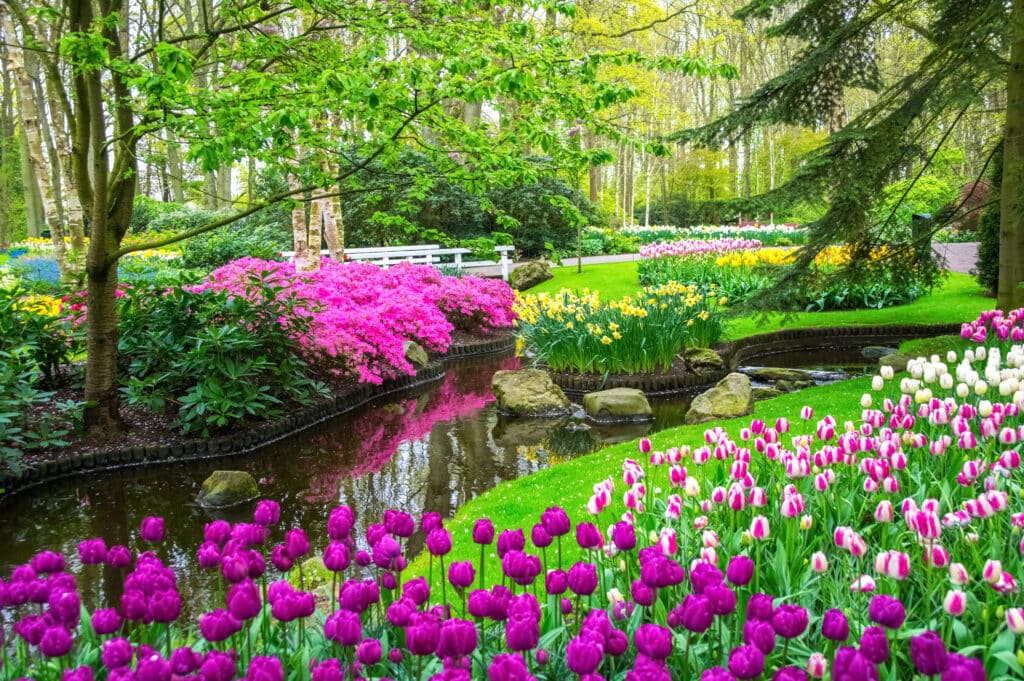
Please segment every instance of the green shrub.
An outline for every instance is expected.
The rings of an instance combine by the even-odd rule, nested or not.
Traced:
[[[154,220],[164,215],[188,210],[187,206],[177,203],[160,201],[146,196],[136,196],[133,205],[132,217],[129,223],[129,232],[134,233],[149,231]]]
[[[185,267],[206,270],[210,270],[242,257],[253,257],[265,260],[281,260],[281,252],[292,248],[291,238],[274,226],[244,223],[224,227],[189,239],[185,243],[180,263]]]
[[[243,295],[233,295],[226,291],[192,290],[186,288],[136,287],[120,299],[121,330],[119,348],[122,376],[129,377],[123,390],[129,403],[176,415],[181,432],[206,436],[211,432],[231,428],[248,419],[269,419],[280,415],[286,404],[309,404],[316,396],[327,394],[326,386],[311,378],[309,364],[300,356],[298,340],[308,333],[310,317],[297,311],[316,309],[316,301],[279,296],[277,287],[253,275]]]

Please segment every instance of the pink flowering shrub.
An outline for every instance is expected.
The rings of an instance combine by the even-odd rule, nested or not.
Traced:
[[[337,263],[326,259],[318,272],[297,274],[292,264],[243,257],[215,270],[198,289],[227,290],[242,295],[248,277],[254,273],[280,285],[281,295],[316,300],[321,305],[308,311],[312,321],[309,333],[299,340],[309,361],[339,373],[352,373],[362,382],[379,384],[386,379],[415,372],[403,353],[403,343],[410,339],[432,352],[445,352],[451,341],[450,333],[454,327],[483,331],[511,327],[514,320],[512,309],[513,292],[504,282],[444,276],[430,266],[402,264],[386,269],[367,263]]]

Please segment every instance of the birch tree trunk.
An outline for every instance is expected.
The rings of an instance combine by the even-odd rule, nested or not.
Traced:
[[[997,307],[1005,311],[1024,307],[1024,213],[1024,195],[1020,192],[1024,184],[1024,0],[1014,0],[1009,23],[1011,48],[1007,81],[1007,102],[1004,147],[1004,161],[1002,183]]]
[[[309,249],[306,218],[305,204],[296,195],[291,215],[292,215],[293,246],[296,271],[305,271],[307,264]],[[289,173],[288,177],[289,189],[294,192],[300,189],[301,185],[299,179],[295,173]]]
[[[41,193],[45,220],[49,228],[54,249],[54,253],[62,278],[70,277],[71,271],[67,260],[63,226],[60,222],[53,193],[53,187],[47,171],[47,163],[43,153],[42,141],[32,85],[25,68],[23,51],[15,47],[8,51],[8,58],[18,87],[19,107],[23,131],[27,144],[28,159]],[[15,30],[9,14],[2,11],[5,35],[14,36]]]
[[[343,261],[343,244],[344,234],[340,198],[336,191],[334,196],[322,200],[323,228],[325,242],[331,259],[339,263]],[[338,172],[332,168],[334,171],[331,175],[336,178]],[[323,163],[326,168],[330,164]],[[341,226],[339,239],[339,223]]]

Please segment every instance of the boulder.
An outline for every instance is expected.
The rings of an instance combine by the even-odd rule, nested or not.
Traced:
[[[256,480],[247,472],[241,471],[223,470],[212,473],[203,483],[197,499],[199,505],[208,508],[223,508],[238,505],[255,499],[260,495]]]
[[[406,359],[417,369],[425,367],[429,364],[429,358],[426,352],[420,345],[413,341],[409,340],[403,342],[403,352]]]
[[[594,419],[606,421],[614,420],[635,421],[645,421],[653,418],[653,413],[650,405],[642,390],[630,388],[615,388],[601,391],[588,393],[583,396],[583,406],[588,416]]]
[[[522,292],[543,282],[553,278],[550,265],[547,261],[530,261],[521,264],[512,270],[509,276],[511,287]]]
[[[495,372],[492,378],[491,386],[499,411],[518,416],[535,416],[550,417],[568,414],[570,410],[570,402],[563,392],[551,379],[546,371],[535,369],[525,369],[517,371],[503,370]]]
[[[762,368],[752,369],[747,372],[751,378],[761,381],[789,381],[793,382],[802,381],[813,380],[813,375],[809,372],[805,370],[791,368],[773,367],[764,367]]]
[[[692,371],[697,372],[712,370],[720,370],[725,368],[724,360],[713,350],[709,348],[691,348],[684,351],[683,356],[686,364]]]
[[[909,355],[897,352],[879,358],[879,366],[891,366],[896,373],[898,373],[906,370],[908,362],[912,359]]]
[[[780,380],[776,382],[775,387],[780,391],[784,393],[791,392],[805,388],[814,386],[815,382],[812,380],[798,380],[794,381],[786,380]]]
[[[879,359],[887,355],[892,354],[897,352],[897,348],[885,346],[867,346],[861,349],[861,354],[864,358],[871,359]]]
[[[752,390],[753,397],[755,401],[761,401],[771,399],[779,396],[783,394],[783,392],[777,388],[765,387],[754,387]]]
[[[732,418],[752,414],[755,406],[749,377],[744,374],[734,372],[729,374],[709,390],[697,396],[693,401],[684,419],[686,424],[697,424],[715,420]]]

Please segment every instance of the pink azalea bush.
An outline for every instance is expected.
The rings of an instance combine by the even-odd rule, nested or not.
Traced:
[[[751,239],[727,237],[723,238],[703,240],[699,239],[685,239],[667,242],[659,242],[643,246],[639,252],[642,259],[654,259],[666,257],[684,257],[698,255],[714,254],[761,247],[761,242],[755,239]]]
[[[274,282],[280,287],[281,295],[316,300],[321,306],[308,311],[312,319],[311,330],[305,338],[300,339],[309,361],[346,373],[353,373],[362,382],[379,384],[386,379],[415,372],[402,350],[405,340],[413,340],[429,351],[445,352],[451,342],[451,333],[454,328],[486,332],[511,327],[516,319],[511,307],[515,295],[505,282],[477,278],[460,278],[443,275],[433,267],[403,263],[386,269],[368,263],[324,261],[320,270],[313,273],[296,273],[293,264],[244,258],[216,269],[198,289],[226,290],[242,295],[253,274]]]

